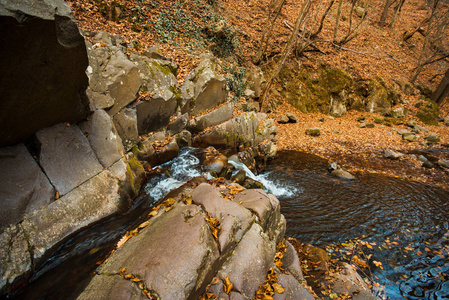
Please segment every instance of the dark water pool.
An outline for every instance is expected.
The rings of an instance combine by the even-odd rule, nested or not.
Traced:
[[[265,178],[293,192],[277,196],[281,201],[281,210],[287,220],[287,235],[296,238],[300,241],[310,243],[322,247],[358,238],[370,243],[372,249],[365,248],[365,256],[372,254],[371,261],[378,261],[382,263],[382,269],[371,264],[372,278],[381,285],[385,287],[383,292],[379,294],[392,299],[449,299],[449,287],[448,278],[449,272],[448,243],[449,204],[449,192],[443,189],[397,178],[367,173],[355,174],[356,180],[348,181],[334,178],[325,171],[329,162],[311,154],[292,151],[279,152],[277,159],[268,166]],[[348,249],[342,249],[340,256],[344,256]]]

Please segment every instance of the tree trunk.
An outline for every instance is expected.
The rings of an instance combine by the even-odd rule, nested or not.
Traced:
[[[396,0],[386,0],[386,1],[381,17],[379,21],[379,25],[382,27],[384,26],[388,15],[388,11],[391,6]]]
[[[298,16],[293,30],[291,35],[284,49],[280,60],[276,66],[275,70],[271,77],[268,81],[263,91],[262,95],[260,99],[260,108],[262,109],[264,103],[267,97],[268,93],[275,78],[277,77],[285,62],[292,50],[299,32],[299,30],[307,14],[310,9],[312,0],[308,0],[308,1],[304,3]]]
[[[449,69],[448,69],[445,74],[439,85],[431,97],[431,100],[435,101],[436,103],[440,105],[443,102],[444,98],[448,97],[449,95]]]

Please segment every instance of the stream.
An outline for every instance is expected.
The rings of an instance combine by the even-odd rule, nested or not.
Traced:
[[[326,170],[329,162],[314,155],[295,151],[281,151],[275,160],[268,163],[266,172],[257,176],[253,174],[242,164],[236,164],[237,169],[246,169],[249,176],[263,183],[267,191],[276,195],[281,203],[281,211],[287,219],[287,230],[286,235],[328,250],[333,256],[349,261],[355,238],[371,246],[363,249],[363,255],[370,258],[368,277],[375,281],[374,289],[378,296],[385,299],[449,299],[449,191],[421,183],[368,173],[355,173],[356,179],[351,181],[340,180],[331,176]],[[123,215],[111,217],[73,236],[56,250],[52,255],[34,274],[31,279],[32,283],[6,299],[73,299],[88,282],[95,269],[124,233],[142,222],[153,204],[171,190],[181,185],[190,178],[203,175],[200,164],[201,149],[183,148],[179,157],[161,166],[168,171],[150,179],[145,189],[148,196],[141,197],[130,211]]]

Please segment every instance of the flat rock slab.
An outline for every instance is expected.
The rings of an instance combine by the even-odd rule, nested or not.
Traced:
[[[218,236],[221,253],[225,253],[228,249],[238,243],[254,221],[254,218],[250,212],[235,202],[222,198],[218,189],[207,183],[202,183],[192,192],[192,198],[194,203],[202,206],[209,213],[211,217],[216,217],[219,219],[221,226]]]
[[[40,164],[60,195],[64,195],[84,182],[101,172],[103,168],[94,153],[87,139],[76,125],[67,126],[61,123],[54,126],[38,131],[36,135],[41,147],[39,157]]]
[[[211,127],[222,123],[232,118],[233,114],[233,110],[234,106],[233,103],[229,103],[216,109],[211,112],[197,117],[193,119],[189,125],[189,130],[196,132],[200,132],[207,128],[207,127]]]
[[[227,276],[233,284],[233,291],[238,292],[248,299],[254,298],[256,292],[261,284],[265,281],[269,268],[273,266],[275,251],[275,242],[270,240],[261,227],[257,224],[253,224],[251,228],[242,239],[230,257],[223,265],[218,273],[219,279],[224,280]]]
[[[0,220],[0,232],[10,224],[14,224],[20,221],[25,213],[31,211],[49,203],[54,200],[55,192],[53,187],[38,165],[22,143],[13,147],[8,147],[0,148],[0,197],[1,201]]]
[[[116,178],[108,171],[103,172],[89,180],[80,186],[59,199],[46,206],[27,215],[22,224],[24,230],[29,237],[29,242],[33,249],[35,260],[43,256],[48,250],[66,237],[78,230],[95,222],[120,210],[122,205],[121,201],[118,195],[118,183]]]
[[[88,119],[88,120],[79,124],[80,128],[87,137],[98,159],[104,168],[107,168],[119,160],[124,154],[124,150],[121,139],[117,132],[109,115],[103,110],[96,110]]]
[[[148,298],[141,289],[138,288],[138,284],[126,279],[119,275],[99,275],[93,277],[89,284],[86,288],[77,298],[79,300],[105,299],[112,300],[123,300],[127,299],[131,300],[148,300]]]
[[[266,194],[263,190],[257,189],[252,189],[250,190],[244,190],[239,193],[235,196],[234,201],[241,202],[242,206],[250,210],[256,214],[262,227],[265,231],[270,230],[274,230],[278,224],[280,219],[280,206],[278,201],[275,196]]]
[[[287,274],[279,274],[278,279],[278,283],[283,286],[286,290],[282,293],[276,293],[272,296],[274,300],[299,300],[297,299],[306,300],[313,300],[316,298],[291,275]]]
[[[287,241],[286,240],[285,244],[287,248],[281,260],[283,264],[283,268],[289,272],[298,282],[304,282],[305,280],[301,269],[299,260],[298,255],[295,249],[292,244]]]
[[[126,267],[126,274],[133,274],[144,282],[148,289],[153,291],[163,299],[182,299],[199,297],[196,293],[206,284],[210,282],[216,271],[213,267],[219,256],[217,245],[205,220],[201,209],[195,205],[177,206],[173,209],[149,220],[150,224],[136,236],[132,237],[126,244],[113,253],[97,272],[104,275],[109,274],[118,274],[121,269]],[[106,295],[117,289],[116,293],[120,292],[118,287],[110,287],[114,290],[96,290],[97,299],[107,299]]]
[[[139,136],[137,126],[137,116],[136,109],[134,108],[125,107],[113,117],[113,121],[116,128],[121,138],[124,147],[127,152],[135,145],[139,142]]]

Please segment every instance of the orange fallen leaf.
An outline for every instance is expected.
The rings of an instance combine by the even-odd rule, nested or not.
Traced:
[[[233,287],[233,285],[229,278],[230,277],[225,277],[224,282],[224,292],[227,294],[229,294],[231,291]]]

